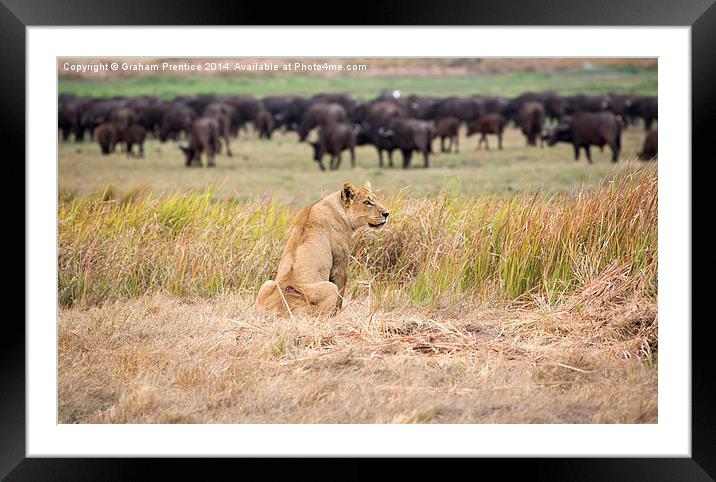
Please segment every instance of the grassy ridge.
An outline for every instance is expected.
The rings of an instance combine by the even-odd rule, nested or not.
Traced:
[[[369,295],[378,302],[407,301],[436,308],[464,299],[483,297],[512,300],[526,293],[539,293],[553,299],[584,284],[608,265],[620,264],[651,293],[656,293],[657,225],[657,180],[655,168],[647,167],[594,191],[548,197],[526,193],[513,197],[490,195],[467,197],[444,191],[438,196],[414,199],[398,193],[384,200],[392,214],[388,227],[381,232],[359,231],[354,246],[350,280],[354,297]],[[262,282],[274,276],[288,228],[297,209],[273,200],[255,199],[248,201],[216,200],[210,190],[189,195],[180,194],[121,201],[86,198],[59,202],[59,297],[62,307],[82,302],[90,304],[160,292],[211,297],[226,292],[245,292],[252,296]]]
[[[314,93],[343,91],[350,92],[355,98],[371,98],[384,89],[392,90],[397,89],[406,94],[441,96],[464,96],[476,94],[514,96],[530,90],[555,90],[564,95],[580,93],[591,94],[605,94],[609,92],[630,93],[641,95],[657,95],[657,69],[621,68],[596,68],[592,70],[580,70],[553,72],[524,72],[505,74],[477,74],[473,76],[413,76],[365,77],[349,76],[323,77],[300,75],[271,77],[227,76],[187,76],[178,78],[167,76],[150,76],[122,79],[86,80],[60,80],[58,92],[97,97],[156,95],[169,100],[177,95],[198,93],[239,94],[249,93],[259,97],[268,95],[289,94],[309,95]]]

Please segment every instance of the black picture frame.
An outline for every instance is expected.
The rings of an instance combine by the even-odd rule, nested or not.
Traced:
[[[0,47],[2,54],[0,72],[3,113],[0,117],[1,129],[6,144],[16,148],[16,156],[25,158],[25,28],[29,26],[156,25],[381,25],[647,26],[691,26],[692,104],[692,157],[702,156],[706,164],[712,154],[710,134],[716,100],[716,8],[713,0],[684,0],[677,2],[638,0],[602,0],[591,2],[517,0],[457,2],[421,1],[388,5],[370,1],[363,2],[350,14],[332,4],[297,2],[293,5],[284,3],[278,8],[271,2],[250,2],[223,1],[209,2],[156,0],[78,0],[72,1],[0,0]],[[713,388],[716,372],[712,350],[711,319],[692,315],[691,320],[681,320],[692,325],[692,458],[643,458],[485,459],[469,460],[471,468],[451,464],[451,472],[465,469],[476,476],[492,473],[491,468],[508,477],[521,473],[531,479],[595,481],[600,480],[714,480],[716,476],[716,401]],[[88,459],[26,458],[25,413],[25,330],[17,318],[6,317],[0,354],[0,476],[12,480],[131,480],[145,478],[155,468],[163,473],[178,472],[186,476],[208,474],[205,462],[197,459]],[[373,477],[374,472],[365,461],[350,459],[343,464],[340,478],[353,479]],[[253,472],[275,474],[275,461],[242,459],[236,477],[245,476]],[[310,461],[293,459],[285,465],[293,471],[336,480],[330,469],[321,474],[307,466]],[[422,475],[435,466],[431,460],[411,460],[405,463],[405,475]],[[692,300],[707,300],[708,285],[692,282]],[[212,460],[212,469],[232,469],[237,460]],[[6,161],[6,169],[17,171],[15,179],[25,179],[24,169]],[[692,253],[702,253],[701,246],[691,230]],[[692,209],[701,205],[692,194]],[[333,16],[318,16],[318,12],[330,12]],[[692,193],[698,192],[692,181]]]

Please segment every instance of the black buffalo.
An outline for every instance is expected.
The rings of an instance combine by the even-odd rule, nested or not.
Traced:
[[[520,128],[522,132],[526,137],[527,145],[535,146],[537,140],[542,132],[545,116],[545,108],[541,102],[528,101],[521,105],[517,115],[517,124]]]
[[[77,135],[77,130],[80,124],[81,108],[80,102],[73,98],[69,98],[59,102],[58,107],[58,127],[62,134],[62,141],[69,141],[71,133],[75,133],[75,138],[78,139],[81,137]]]
[[[642,118],[644,125],[644,129],[647,131],[651,130],[652,125],[658,118],[658,98],[655,96],[637,96],[632,98],[629,110],[630,117],[635,118]]]
[[[254,121],[254,125],[259,138],[262,139],[271,139],[273,132],[275,128],[275,123],[274,118],[269,110],[262,107],[256,114]]]
[[[496,134],[498,138],[498,148],[503,149],[503,134],[507,121],[503,115],[496,113],[490,113],[480,117],[468,125],[467,135],[470,136],[476,133],[482,134],[475,149],[479,149],[480,145],[484,142],[487,151],[489,150],[489,146],[487,138],[487,134]]]
[[[525,103],[530,102],[536,102],[542,104],[546,116],[555,121],[560,119],[565,113],[566,108],[564,99],[554,91],[546,91],[544,92],[526,92],[515,98],[509,101],[501,113],[509,120],[511,120],[518,124],[518,117],[520,110]]]
[[[613,113],[604,111],[595,113],[589,112],[581,112],[565,117],[561,123],[543,136],[544,140],[551,146],[559,142],[569,143],[573,145],[575,157],[575,162],[579,160],[579,148],[584,148],[588,161],[592,164],[590,146],[595,145],[601,148],[605,145],[609,145],[612,151],[612,162],[617,162],[621,147],[621,123]]]
[[[345,150],[349,150],[351,157],[351,166],[355,168],[355,157],[356,135],[353,125],[346,123],[333,123],[319,129],[319,136],[317,142],[310,142],[314,151],[314,160],[318,163],[321,170],[326,170],[322,160],[325,154],[331,155],[330,169],[336,169],[340,167],[341,159],[341,153]]]
[[[165,142],[169,139],[177,139],[181,132],[189,133],[193,122],[198,116],[194,110],[185,104],[180,102],[173,102],[167,107],[162,116],[160,127],[159,138],[161,142]]]
[[[378,153],[379,163],[380,167],[384,167],[383,155],[383,151],[387,151],[389,165],[393,167],[392,152],[395,149],[392,141],[389,137],[384,135],[389,126],[394,120],[407,118],[407,109],[401,105],[388,101],[371,101],[358,106],[354,115],[358,123],[357,136],[357,145],[364,145],[369,144],[374,145]]]
[[[324,127],[332,123],[343,122],[347,120],[347,114],[343,106],[337,103],[319,103],[311,104],[305,111],[298,133],[300,142],[305,141],[312,129],[319,127]]]
[[[570,115],[579,112],[597,112],[609,110],[611,109],[612,101],[610,97],[611,96],[603,95],[590,96],[581,94],[579,95],[570,96],[565,98],[565,114]]]
[[[237,108],[228,102],[220,101],[215,102],[212,102],[206,106],[202,117],[209,117],[217,120],[219,127],[219,136],[223,139],[226,147],[228,157],[233,155],[231,150],[230,139],[232,128],[232,118]]]
[[[108,155],[115,150],[116,145],[119,141],[120,137],[120,133],[118,127],[113,123],[109,122],[105,122],[96,127],[94,134],[94,136],[101,149],[101,153],[104,155]]]
[[[403,168],[406,169],[410,167],[413,151],[419,152],[423,154],[423,168],[429,168],[429,156],[432,152],[432,141],[436,135],[435,129],[431,123],[422,120],[397,118],[390,122],[388,126],[384,128],[380,131],[380,136],[386,139],[390,144],[389,151],[396,149],[401,151],[403,158]]]
[[[459,132],[460,120],[456,117],[443,117],[436,122],[436,133],[440,140],[440,152],[452,152],[454,145],[456,154],[459,150]],[[445,139],[449,139],[450,144],[446,149],[445,145]]]
[[[202,165],[201,158],[201,154],[205,152],[207,157],[207,163],[208,167],[215,167],[215,154],[219,151],[220,145],[219,139],[220,125],[216,118],[201,118],[192,122],[190,133],[189,145],[179,145],[180,149],[185,153],[186,159],[186,166],[189,167],[195,164]]]
[[[436,102],[434,106],[431,118],[436,121],[442,118],[449,117],[456,117],[462,122],[468,123],[485,113],[485,110],[482,99],[477,97],[467,98],[450,97]]]
[[[126,127],[120,131],[120,141],[125,143],[125,149],[127,157],[134,155],[133,150],[134,145],[138,145],[138,151],[137,156],[144,157],[144,142],[146,137],[147,131],[142,125],[136,123]]]
[[[658,152],[658,129],[650,130],[646,137],[642,149],[637,155],[637,159],[646,161],[651,160],[657,158]]]

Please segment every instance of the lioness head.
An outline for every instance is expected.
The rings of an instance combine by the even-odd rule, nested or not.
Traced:
[[[349,182],[344,183],[341,193],[341,199],[352,224],[354,228],[364,226],[368,226],[375,229],[379,229],[383,227],[387,221],[389,213],[382,205],[372,191],[370,182],[366,181],[362,188],[358,188]]]

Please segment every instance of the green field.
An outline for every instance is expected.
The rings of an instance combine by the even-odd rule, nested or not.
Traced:
[[[348,76],[322,77],[304,75],[263,77],[211,76],[188,76],[179,78],[171,76],[150,76],[127,79],[79,80],[61,80],[58,92],[97,97],[156,95],[169,99],[182,94],[208,93],[225,94],[252,94],[258,97],[269,95],[290,94],[308,95],[320,92],[349,92],[356,98],[372,98],[382,90],[400,90],[404,95],[463,96],[478,94],[489,95],[516,96],[528,90],[554,90],[563,95],[582,94],[630,93],[641,95],[657,95],[657,70],[628,67],[596,68],[592,70],[574,70],[554,72],[522,72],[506,74],[477,74],[473,76],[410,76],[352,77]]]
[[[565,144],[542,148],[525,146],[524,135],[512,128],[506,134],[503,151],[496,150],[496,139],[491,135],[491,151],[476,150],[477,138],[461,136],[460,153],[439,153],[439,139],[433,142],[435,154],[431,160],[431,169],[423,169],[421,156],[413,156],[413,167],[407,171],[399,167],[379,169],[376,150],[371,146],[363,146],[356,149],[357,167],[351,168],[347,151],[339,170],[322,172],[312,158],[312,148],[307,144],[298,142],[296,134],[276,134],[271,141],[260,140],[253,134],[243,134],[232,141],[233,157],[218,155],[216,168],[185,168],[182,152],[173,142],[162,144],[152,139],[145,144],[146,158],[128,158],[118,150],[109,156],[101,155],[99,146],[89,142],[82,144],[60,143],[59,178],[60,195],[65,196],[99,195],[109,186],[112,196],[121,199],[129,195],[181,191],[211,187],[222,197],[245,199],[254,195],[275,197],[282,202],[300,204],[315,201],[325,193],[334,191],[346,180],[362,184],[367,178],[377,188],[389,194],[404,190],[413,195],[433,195],[445,189],[458,193],[471,194],[529,191],[542,190],[545,195],[575,189],[581,184],[594,187],[629,172],[643,168],[645,163],[633,160],[643,141],[644,134],[640,129],[632,128],[623,133],[622,161],[616,164],[610,162],[610,151],[607,146],[601,154],[598,148],[592,148],[593,165],[589,165],[583,155],[578,163],[573,160],[572,146]],[[402,156],[398,151],[393,155],[397,167],[402,164]]]

